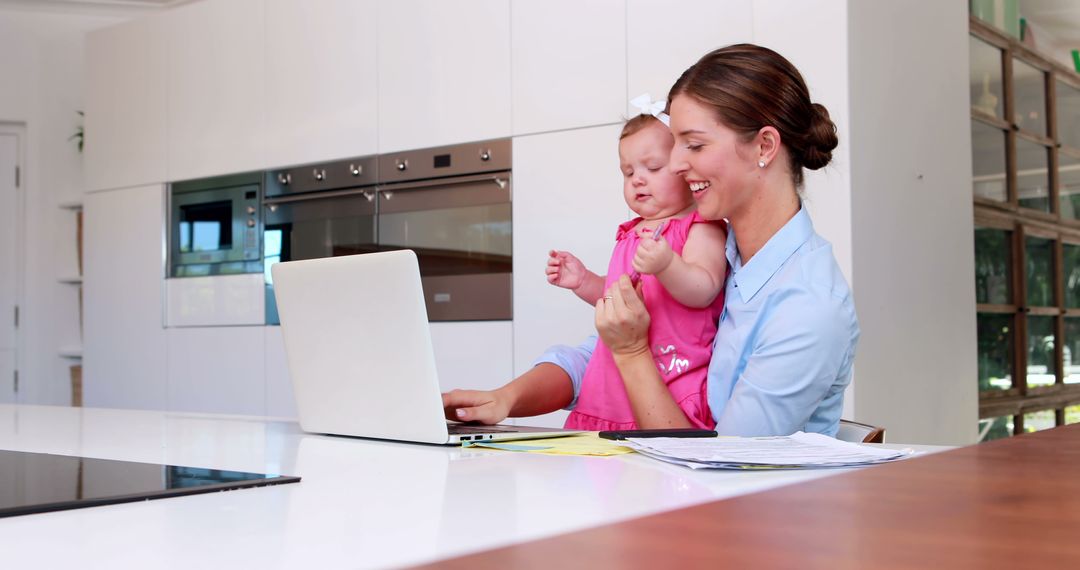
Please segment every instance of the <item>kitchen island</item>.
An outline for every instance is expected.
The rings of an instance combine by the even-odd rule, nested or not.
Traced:
[[[0,449],[300,476],[300,483],[4,518],[0,518],[0,544],[5,568],[256,567],[268,568],[385,567],[432,562],[835,475],[849,470],[746,472],[700,471],[662,463],[634,454],[609,457],[552,456],[365,440],[303,433],[294,421],[270,418],[106,409],[5,405],[0,407]],[[56,473],[50,477],[77,487],[78,473]]]

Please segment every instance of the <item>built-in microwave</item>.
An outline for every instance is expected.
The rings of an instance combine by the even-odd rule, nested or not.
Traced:
[[[170,187],[169,258],[169,277],[187,277],[262,272],[262,245],[261,200],[263,173],[254,172],[172,183]]]

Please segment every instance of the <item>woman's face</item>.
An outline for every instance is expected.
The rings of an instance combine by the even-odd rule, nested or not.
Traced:
[[[751,143],[744,143],[740,135],[717,121],[712,110],[686,95],[678,95],[672,101],[670,107],[670,124],[675,140],[669,163],[671,172],[686,179],[698,206],[698,211],[704,218],[712,220],[737,218],[749,205],[755,194],[754,190],[760,178],[757,164],[758,158]]]

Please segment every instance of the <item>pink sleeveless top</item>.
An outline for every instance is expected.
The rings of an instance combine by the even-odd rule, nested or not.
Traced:
[[[701,309],[687,307],[676,301],[654,275],[642,275],[642,293],[651,318],[649,341],[653,358],[674,399],[694,426],[710,429],[716,425],[706,400],[707,372],[718,321],[724,302],[723,289],[709,307]],[[577,404],[565,422],[565,428],[594,431],[637,428],[624,384],[608,347],[599,339],[584,374]],[[618,281],[620,275],[633,273],[632,259],[642,238],[632,230],[643,219],[637,218],[619,226],[616,245],[609,266],[605,282],[605,290]],[[697,223],[709,223],[695,212],[683,218],[670,220],[662,231],[662,235],[676,253],[681,255],[691,226]],[[724,251],[717,251],[715,255],[724,255]]]

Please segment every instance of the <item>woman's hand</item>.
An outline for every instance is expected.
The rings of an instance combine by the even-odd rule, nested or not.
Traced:
[[[500,390],[488,391],[466,390],[456,389],[442,395],[444,414],[447,420],[466,422],[477,422],[489,425],[497,424],[507,418],[512,405],[505,393]]]
[[[615,357],[650,353],[648,343],[648,333],[650,322],[650,317],[640,293],[640,286],[635,290],[628,276],[623,275],[619,279],[596,304],[595,324],[599,335]]]

